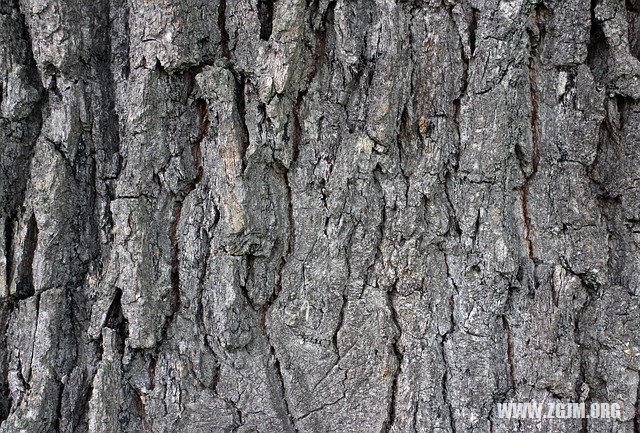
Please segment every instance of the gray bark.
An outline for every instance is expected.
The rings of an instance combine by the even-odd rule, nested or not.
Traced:
[[[456,0],[432,1],[256,0],[0,0],[0,432],[577,432],[640,432],[640,357],[623,351],[640,343],[640,4],[639,0]],[[534,401],[619,402],[622,416],[616,421],[576,420],[508,421],[497,417],[495,402]]]

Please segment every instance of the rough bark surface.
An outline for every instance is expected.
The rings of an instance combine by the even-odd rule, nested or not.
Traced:
[[[640,358],[623,352],[640,338],[640,0],[409,0],[0,0],[0,432],[43,432],[636,432],[640,432]],[[497,418],[496,401],[615,401],[623,407],[619,421],[553,420],[520,423]]]

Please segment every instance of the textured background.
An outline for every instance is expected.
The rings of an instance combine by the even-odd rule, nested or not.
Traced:
[[[640,0],[498,0],[430,1],[356,0],[0,0],[0,432],[579,432],[640,432],[640,358],[624,354],[627,344],[640,344],[640,56]],[[496,401],[616,401],[623,407],[620,421],[559,420],[510,422],[496,418]]]

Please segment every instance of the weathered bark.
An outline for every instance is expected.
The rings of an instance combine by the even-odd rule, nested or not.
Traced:
[[[329,0],[0,0],[0,389],[0,432],[425,432],[438,431],[639,432],[640,358],[623,352],[640,341],[640,17],[639,0],[545,0],[344,1]],[[567,420],[513,421],[497,419],[496,401],[615,401],[623,407],[620,421]]]

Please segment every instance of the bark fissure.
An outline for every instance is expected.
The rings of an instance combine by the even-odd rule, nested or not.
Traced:
[[[516,366],[514,352],[514,347],[513,336],[510,324],[506,316],[502,315],[502,324],[506,335],[507,349],[507,358],[509,369],[509,376],[514,393],[516,388]]]
[[[291,413],[289,401],[287,397],[287,390],[281,368],[280,362],[276,355],[274,347],[269,342],[271,350],[271,354],[274,360],[274,370],[279,382],[279,384],[282,390],[282,401],[285,411],[286,420],[284,421],[289,423],[293,431],[297,433],[299,431],[296,427],[295,419]]]
[[[273,22],[274,4],[275,0],[258,0],[257,5],[258,15],[260,23],[260,38],[265,41],[269,40],[272,34]]]
[[[345,311],[347,307],[348,298],[347,297],[346,292],[343,291],[342,296],[342,305],[341,305],[336,326],[332,336],[332,341],[333,347],[335,351],[338,356],[338,359],[340,359],[340,355],[339,344],[338,340],[340,331],[342,328],[344,320]]]
[[[246,114],[245,91],[246,80],[244,74],[238,73],[233,75],[236,76],[236,95],[235,99],[236,103],[236,107],[241,123],[242,134],[240,151],[241,167],[241,173],[244,174],[246,170],[248,162],[247,159],[247,153],[250,143],[250,137],[248,128],[246,122]]]
[[[201,144],[208,134],[210,126],[209,110],[206,101],[199,99],[194,104],[199,116],[199,134],[197,138],[191,146],[190,150],[195,166],[195,176],[187,185],[184,191],[176,197],[173,207],[173,220],[170,227],[169,236],[172,247],[170,279],[171,283],[171,291],[172,301],[171,312],[164,325],[161,336],[160,343],[164,340],[171,325],[182,304],[180,272],[180,249],[178,235],[178,230],[182,216],[183,204],[189,194],[195,190],[202,179],[204,173],[204,169],[202,165],[202,157]]]
[[[13,222],[15,217],[11,215],[6,215],[4,221],[4,243],[5,265],[5,275],[6,279],[5,284],[8,291],[11,285],[13,270]]]
[[[387,293],[387,306],[389,310],[390,318],[391,322],[396,329],[396,334],[393,338],[391,347],[397,363],[393,375],[391,383],[391,390],[388,409],[388,416],[384,430],[386,432],[390,432],[394,425],[396,418],[397,405],[398,396],[397,398],[399,379],[402,372],[403,353],[399,344],[402,333],[402,329],[400,325],[396,310],[393,304],[393,295],[396,291],[395,285]]]
[[[172,247],[171,266],[171,276],[170,274],[172,293],[172,302],[171,313],[166,322],[163,332],[162,341],[171,325],[176,313],[179,311],[181,304],[180,281],[180,260],[179,255],[180,253],[178,241],[178,227],[180,222],[183,206],[182,201],[177,201],[174,203],[173,220],[170,230],[170,239]]]
[[[28,223],[24,244],[24,250],[22,259],[20,281],[16,286],[16,298],[19,299],[26,298],[34,295],[35,291],[33,280],[33,267],[34,259],[38,243],[38,226],[35,214],[32,213]]]
[[[35,343],[35,339],[31,345],[30,354],[28,364],[28,373],[29,373],[27,378],[23,378],[23,382],[28,385],[28,388],[30,388],[32,376],[33,364]],[[35,310],[35,324],[34,335],[37,335],[40,315],[40,310],[41,294],[36,294],[35,297],[36,301]]]
[[[532,223],[531,223],[529,198],[530,190],[530,184],[537,172],[539,156],[538,107],[536,92],[536,85],[535,81],[536,73],[535,65],[537,54],[533,38],[530,33],[530,38],[531,52],[528,67],[529,90],[530,112],[531,154],[531,159],[529,171],[525,176],[525,179],[519,190],[521,202],[525,241],[527,246],[528,255],[533,267],[533,276],[532,281],[534,289],[537,288],[537,259],[535,255],[532,237]]]
[[[52,422],[53,431],[60,431],[60,422],[63,418],[62,414],[63,406],[63,398],[65,386],[61,381],[58,387],[58,392],[56,404],[56,415]]]
[[[449,425],[452,433],[456,433],[455,423],[455,419],[453,413],[453,408],[449,393],[448,387],[449,373],[450,368],[447,361],[445,347],[445,342],[446,336],[442,336],[440,346],[441,351],[444,370],[442,376],[442,381],[441,385],[443,400],[446,406],[448,411]]]
[[[476,37],[478,22],[479,11],[475,8],[471,8],[471,18],[469,26],[469,38],[470,52],[470,56],[474,55],[476,48]]]
[[[226,26],[226,22],[227,0],[219,0],[218,17],[218,26],[220,33],[220,48],[222,57],[229,59],[230,55],[229,48],[229,35]]]
[[[248,291],[247,282],[248,278],[252,275],[253,269],[253,265],[256,257],[248,253],[245,257],[246,268],[245,268],[247,277],[245,278],[245,282],[239,286],[242,293],[248,305],[251,309],[256,310],[256,307]]]

